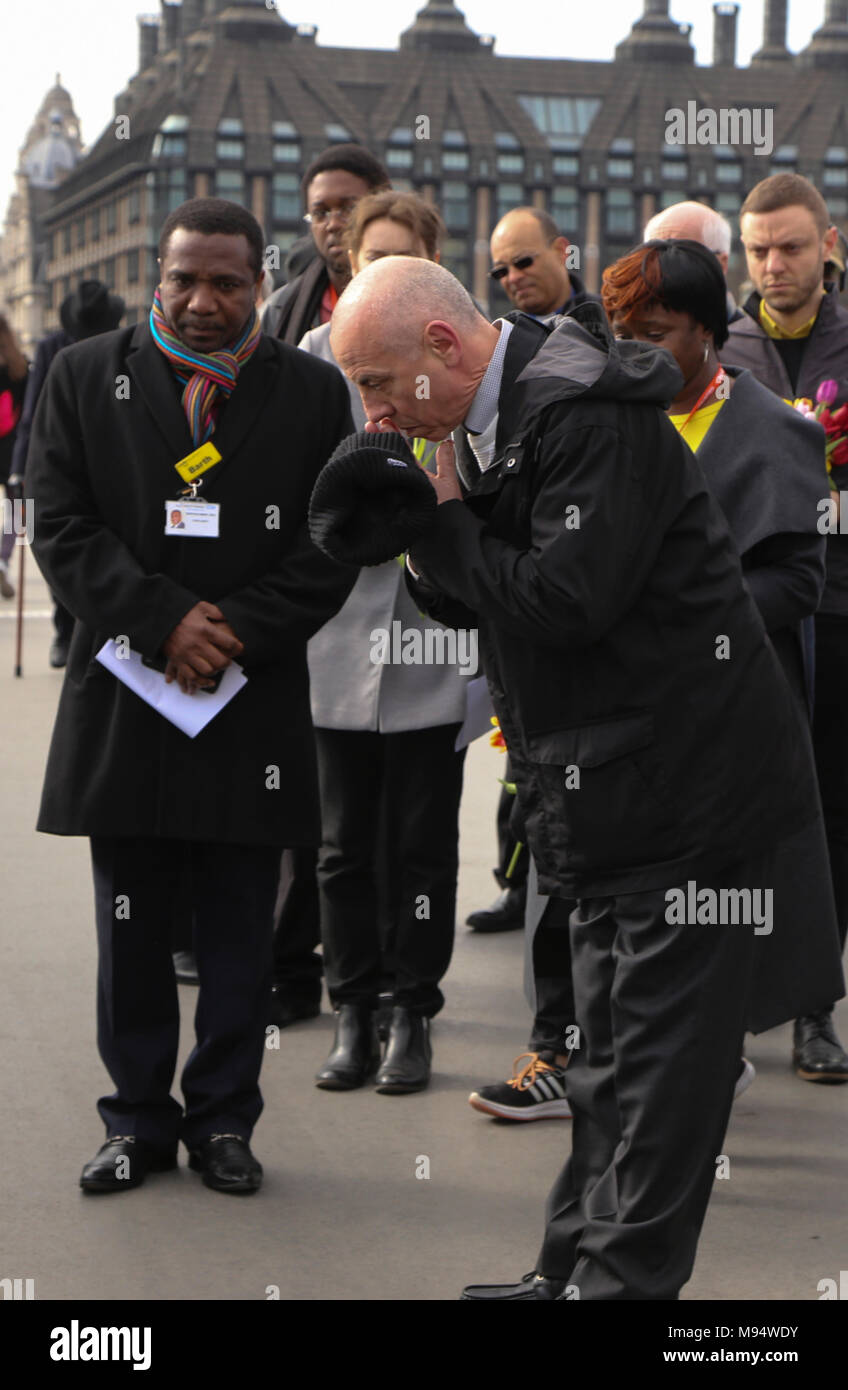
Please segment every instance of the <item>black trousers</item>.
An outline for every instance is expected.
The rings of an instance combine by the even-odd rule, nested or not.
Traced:
[[[281,852],[279,847],[195,843],[151,838],[123,839],[96,837],[91,840],[98,946],[98,1043],[101,1057],[117,1090],[99,1100],[98,1109],[110,1135],[134,1134],[161,1149],[172,1149],[180,1137],[191,1147],[217,1131],[249,1137],[263,1106],[258,1083],[270,1003],[272,919]],[[181,1075],[185,1111],[170,1094],[176,1066],[180,1019],[171,945],[171,916],[167,907],[189,868],[191,872],[194,942],[200,984],[195,1019],[196,1044]]]
[[[375,1008],[382,983],[392,979],[394,1002],[432,1018],[445,1002],[439,984],[449,965],[454,941],[458,858],[458,817],[465,751],[453,751],[459,723],[391,734],[315,729],[321,790],[323,843],[317,860],[325,973],[332,1004],[362,1003]],[[381,929],[380,857],[381,853],[381,811],[385,816],[387,846],[386,885],[391,930]]]
[[[823,809],[840,941],[840,948],[844,948],[848,923],[848,707],[845,702],[848,689],[848,617],[817,615],[815,619],[816,655],[813,737],[816,766]]]
[[[274,912],[273,969],[274,982],[288,999],[318,1004],[321,998],[323,963],[317,948],[320,944],[320,907],[316,872],[317,850],[313,848],[297,847],[283,851],[280,880]]]
[[[541,920],[536,927],[532,945],[536,1006],[529,1044],[531,1051],[566,1054],[566,1029],[575,1022],[575,1005],[572,975],[570,934],[570,916],[576,905],[575,901],[551,897],[548,902]]]
[[[572,1151],[548,1198],[546,1232],[536,1268],[546,1276],[567,1280],[584,1300],[674,1300],[690,1275],[729,1116],[741,1050],[753,959],[753,926],[677,924],[667,922],[665,893],[661,891],[579,901],[571,917],[571,945],[580,1046],[571,1053],[566,1088],[573,1115]],[[774,877],[769,855],[698,882],[698,887],[767,887]]]

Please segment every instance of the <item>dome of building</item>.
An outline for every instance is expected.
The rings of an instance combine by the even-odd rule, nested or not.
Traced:
[[[63,133],[62,114],[54,110],[49,117],[49,133],[34,143],[23,161],[23,171],[34,187],[51,188],[59,183],[63,175],[73,169],[78,160],[78,154],[73,144]]]

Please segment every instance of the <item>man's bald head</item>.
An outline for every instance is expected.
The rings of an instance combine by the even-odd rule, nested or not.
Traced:
[[[716,210],[696,201],[683,201],[667,208],[654,215],[645,227],[643,240],[660,239],[684,239],[697,241],[715,254],[719,260],[725,275],[727,271],[732,237],[730,225]]]
[[[383,257],[356,275],[338,302],[331,323],[331,346],[338,364],[359,389],[369,420],[376,422],[385,419],[404,432],[431,439],[444,437],[463,420],[497,343],[498,331],[480,314],[464,287],[444,267],[426,260],[401,256]]]

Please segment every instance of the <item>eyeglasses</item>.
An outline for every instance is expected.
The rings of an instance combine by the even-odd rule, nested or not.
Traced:
[[[358,200],[354,198],[344,199],[336,208],[327,208],[320,205],[304,215],[304,222],[311,224],[324,225],[332,218],[336,218],[342,221],[348,221]]]
[[[533,264],[539,253],[529,253],[513,258],[509,265],[495,265],[488,273],[490,278],[496,281],[500,281],[506,277],[511,266],[521,271],[525,270]]]

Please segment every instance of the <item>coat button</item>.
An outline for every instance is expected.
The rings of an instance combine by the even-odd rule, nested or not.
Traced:
[[[512,468],[515,463],[515,457],[508,459],[506,466],[508,468]]]

